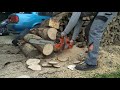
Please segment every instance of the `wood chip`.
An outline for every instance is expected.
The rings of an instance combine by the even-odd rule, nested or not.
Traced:
[[[74,70],[76,65],[70,65],[69,64],[68,69],[73,70]]]
[[[55,61],[54,61],[49,61],[48,63],[52,65],[55,65],[59,63]]]
[[[28,66],[28,68],[33,70],[36,71],[41,70],[41,66],[39,65],[32,65]]]
[[[53,65],[53,67],[58,68],[62,67],[61,66],[57,64],[55,65]]]
[[[42,67],[51,67],[52,65],[45,62],[46,63],[42,63]]]
[[[38,65],[36,64],[40,63],[40,59],[28,59],[26,62],[27,65]]]
[[[58,57],[58,60],[62,62],[68,61],[69,59],[69,57]]]
[[[76,64],[81,63],[79,62],[81,61],[77,60],[73,62],[75,63],[73,64]]]

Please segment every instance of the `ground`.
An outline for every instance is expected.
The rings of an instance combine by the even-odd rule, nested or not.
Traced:
[[[27,66],[25,62],[29,59],[27,58],[20,52],[18,47],[14,47],[11,43],[11,42],[14,37],[15,36],[11,35],[9,36],[0,36],[1,40],[0,38],[0,78],[15,78],[23,75],[27,75],[31,77],[32,78],[91,78],[98,74],[104,74],[113,72],[117,71],[120,67],[120,46],[116,46],[114,45],[112,46],[100,47],[100,51],[98,59],[99,64],[99,68],[95,70],[89,71],[85,71],[71,70],[67,68],[67,66],[73,64],[74,62],[75,61],[79,59],[81,61],[86,55],[85,50],[86,52],[86,48],[81,49],[74,46],[73,49],[63,51],[62,53],[58,53],[52,57],[52,59],[57,59],[55,58],[60,57],[69,58],[69,60],[65,62],[62,62],[58,61],[60,66],[62,67],[58,68],[44,68],[43,66],[41,71],[33,71],[27,68]],[[51,60],[51,56],[46,59],[41,59],[41,61],[50,60]]]

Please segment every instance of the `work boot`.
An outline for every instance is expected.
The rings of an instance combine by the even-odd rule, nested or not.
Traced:
[[[81,64],[76,65],[75,69],[80,70],[86,71],[89,70],[93,70],[97,68],[97,65],[89,65],[84,62]]]
[[[13,40],[12,43],[14,46],[18,46],[18,40]]]

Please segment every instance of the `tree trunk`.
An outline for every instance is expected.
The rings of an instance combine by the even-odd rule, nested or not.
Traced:
[[[19,46],[21,50],[24,54],[26,57],[31,57],[36,56],[40,54],[39,52],[40,52],[45,55],[49,55],[53,52],[53,48],[54,42],[50,41],[44,40],[40,37],[36,35],[32,34],[27,34],[24,38],[24,40],[22,40],[19,42]]]
[[[51,39],[49,40],[56,40],[57,32],[58,31],[54,28],[38,28],[38,35],[44,39],[47,40]]]
[[[53,47],[54,43],[52,41],[40,40],[31,39],[29,42],[30,43],[35,47],[36,47],[38,51],[39,51],[45,55],[46,55],[46,56],[51,54],[53,51]]]

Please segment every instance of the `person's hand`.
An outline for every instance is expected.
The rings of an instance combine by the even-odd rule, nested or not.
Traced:
[[[74,40],[70,40],[70,45],[73,45],[74,44]]]
[[[74,40],[70,40],[70,43],[69,48],[72,48],[74,44]]]
[[[65,35],[65,33],[63,31],[61,34],[61,37],[64,37]]]

